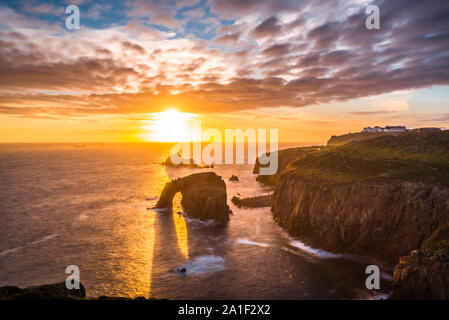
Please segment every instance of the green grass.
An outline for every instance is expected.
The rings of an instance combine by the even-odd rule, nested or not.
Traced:
[[[438,166],[449,166],[449,131],[444,131],[425,134],[413,133],[402,134],[397,136],[383,136],[369,140],[351,143],[338,147],[339,150],[347,154],[357,157],[381,160],[391,160],[406,161],[421,162]]]
[[[314,152],[303,153],[288,164],[285,169],[299,178],[320,184],[324,183],[329,184],[346,183],[370,179],[400,179],[416,181],[425,181],[449,186],[449,131],[443,131],[429,134],[409,133],[396,136],[391,135],[378,137],[371,140],[355,141],[348,144],[334,147],[332,146],[314,150]]]
[[[422,247],[424,249],[433,251],[433,254],[436,255],[442,252],[448,252],[449,254],[449,223],[440,226],[436,231],[429,239],[425,241]]]

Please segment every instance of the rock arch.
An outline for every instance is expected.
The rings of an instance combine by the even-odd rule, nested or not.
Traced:
[[[213,172],[203,172],[176,179],[171,181],[166,184],[156,205],[156,208],[164,208],[171,207],[173,198],[176,193],[180,192],[182,196],[181,203],[187,215],[191,217],[203,220],[212,219],[224,222],[228,221],[230,212],[227,202],[226,185],[222,178]]]

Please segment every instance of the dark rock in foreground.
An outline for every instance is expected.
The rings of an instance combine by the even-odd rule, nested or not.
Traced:
[[[231,201],[238,207],[254,208],[263,207],[270,207],[273,195],[269,194],[270,195],[265,195],[248,198],[241,198],[234,196]]]
[[[146,297],[138,297],[134,299],[131,298],[121,297],[101,296],[97,298],[86,298],[86,291],[84,286],[80,283],[80,289],[74,289],[70,290],[66,288],[65,282],[60,282],[62,283],[46,284],[37,286],[33,286],[25,288],[21,288],[14,286],[8,286],[0,287],[0,300],[146,300]],[[151,298],[150,296],[149,300],[156,300],[156,298]]]
[[[233,175],[229,178],[229,181],[239,181],[239,178],[237,176]]]
[[[230,212],[227,202],[226,186],[221,177],[212,172],[206,172],[202,173],[194,174],[168,182],[165,186],[155,208],[168,208],[172,206],[172,200],[176,193],[181,192],[182,196],[181,204],[184,210],[189,217],[205,220],[211,219],[224,222],[228,221]]]
[[[35,286],[21,289],[15,286],[10,286],[0,287],[0,300],[49,300],[47,299],[56,300],[68,300],[85,298],[86,294],[84,286],[80,283],[80,289],[74,289],[70,290],[66,288],[65,282],[60,283],[50,284]]]
[[[423,243],[421,249],[415,250],[408,256],[402,257],[394,272],[394,281],[392,285],[392,291],[388,298],[393,300],[406,299],[434,299],[449,300],[449,223],[439,227],[431,237]]]

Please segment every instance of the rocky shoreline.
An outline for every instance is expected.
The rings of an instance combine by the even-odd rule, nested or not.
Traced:
[[[0,300],[76,300],[85,299],[86,295],[86,291],[84,286],[80,283],[80,288],[70,290],[66,288],[65,282],[59,282],[61,283],[48,284],[24,288],[20,288],[15,286],[8,286],[0,287]]]
[[[449,300],[449,223],[439,227],[430,238],[425,241],[420,249],[414,250],[407,256],[401,257],[399,263],[395,268],[394,273],[394,280],[389,298],[393,300],[404,299],[432,299]]]
[[[47,284],[22,288],[14,286],[6,286],[0,287],[0,301],[3,300],[158,300],[155,298],[150,298],[148,299],[144,297],[131,298],[121,297],[101,296],[96,298],[86,298],[86,291],[84,285],[80,283],[80,289],[67,289],[65,282],[58,282],[60,283]]]
[[[295,178],[294,174],[286,174],[281,183],[275,191],[272,208],[273,217],[278,224],[290,233],[303,239],[322,249],[333,252],[353,253],[359,255],[367,255],[392,265],[396,264],[400,257],[409,254],[411,250],[418,248],[424,240],[430,236],[437,226],[449,221],[448,208],[449,190],[422,183],[391,180],[373,180],[333,186],[316,186],[312,184]]]
[[[375,137],[371,140],[359,140],[336,146],[297,148],[278,151],[279,159],[279,170],[274,176],[257,176],[259,181],[276,187],[274,193],[250,198],[233,197],[231,201],[238,207],[256,208],[270,206],[274,221],[290,234],[315,247],[336,253],[347,253],[372,257],[381,264],[394,267],[394,278],[388,300],[415,299],[449,299],[449,178],[449,131],[428,135],[392,135]],[[226,185],[222,178],[213,172],[201,172],[171,181],[166,184],[155,208],[170,208],[175,194],[181,191],[183,208],[188,216],[203,220],[229,221],[230,210],[227,201]],[[83,284],[79,290],[67,290],[64,282],[24,288],[10,286],[0,287],[0,300],[47,299],[87,299]],[[261,165],[257,161],[253,172],[257,174]],[[128,299],[119,297],[100,297],[96,299]]]
[[[258,181],[276,186],[271,207],[274,220],[289,233],[314,246],[336,253],[347,253],[369,256],[386,265],[395,266],[393,289],[389,299],[448,299],[449,285],[448,245],[433,246],[427,245],[439,228],[449,222],[449,188],[448,184],[449,162],[449,132],[442,132],[429,135],[413,134],[375,137],[371,140],[355,141],[334,147],[288,149],[279,151],[279,170],[275,176],[258,176]],[[449,244],[449,232],[438,232],[439,243]],[[253,172],[257,173],[260,166],[257,161]]]

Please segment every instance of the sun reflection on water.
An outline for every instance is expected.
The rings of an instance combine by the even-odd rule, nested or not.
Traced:
[[[188,235],[187,227],[185,219],[183,215],[179,214],[179,212],[182,212],[181,197],[180,193],[175,195],[173,202],[173,219],[175,227],[176,234],[178,246],[180,251],[187,261],[189,258]]]

